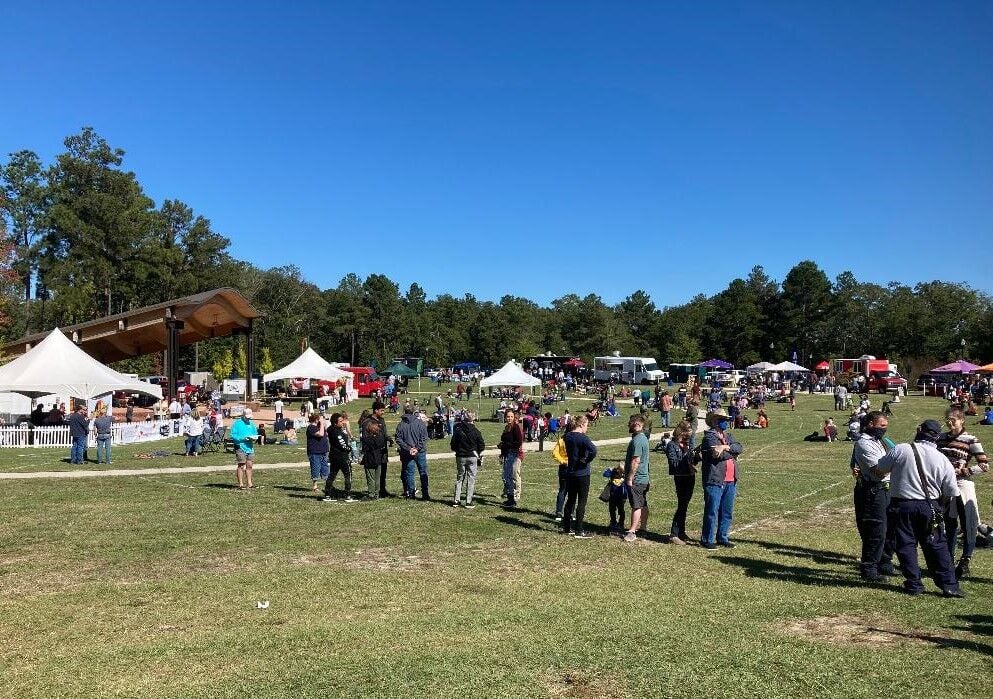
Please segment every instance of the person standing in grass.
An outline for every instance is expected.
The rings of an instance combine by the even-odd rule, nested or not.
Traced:
[[[506,499],[503,506],[510,507],[516,507],[522,492],[521,468],[524,454],[523,449],[524,437],[522,428],[517,418],[517,413],[512,409],[508,408],[505,413],[505,426],[498,445],[500,450],[502,465],[502,473],[504,488],[503,494]]]
[[[415,470],[419,473],[422,499],[429,500],[429,479],[427,459],[427,452],[428,434],[425,420],[422,420],[419,414],[415,414],[412,406],[408,405],[404,409],[404,414],[395,431],[395,439],[401,464],[401,476],[403,481],[404,497],[412,499],[416,497],[417,486],[414,477]]]
[[[453,507],[459,507],[464,482],[466,487],[465,504],[466,509],[475,507],[473,500],[476,479],[479,465],[485,445],[482,435],[474,423],[476,415],[467,411],[461,420],[456,423],[454,428],[450,446],[456,457],[456,474]]]
[[[649,512],[647,496],[650,486],[649,442],[643,431],[643,418],[639,415],[634,415],[629,420],[629,432],[631,436],[625,459],[625,475],[629,501],[632,511],[631,525],[623,540],[627,542],[637,541],[637,532],[647,530]]]
[[[330,472],[328,457],[330,446],[327,434],[327,428],[322,417],[315,413],[310,416],[308,426],[306,430],[306,447],[312,482],[312,492],[318,492],[318,482],[326,480]]]
[[[241,417],[234,420],[230,433],[230,437],[234,443],[237,466],[236,471],[238,487],[242,489],[253,489],[253,468],[254,450],[253,446],[258,437],[258,431],[256,426],[252,421],[253,413],[250,408],[245,408]]]
[[[101,457],[106,464],[111,464],[111,450],[113,417],[108,412],[106,408],[101,408],[97,413],[96,417],[93,421],[96,432],[97,450],[97,464],[101,463]]]
[[[663,427],[668,428],[670,427],[670,418],[673,407],[673,400],[668,391],[662,391],[661,396],[657,401],[661,416]]]
[[[71,442],[70,464],[83,464],[85,461],[85,457],[87,442],[89,431],[89,423],[86,413],[87,408],[85,403],[82,401],[76,404],[75,409],[70,415],[66,421],[69,427]]]
[[[969,575],[971,558],[975,549],[979,521],[978,504],[973,476],[989,471],[988,458],[979,439],[964,431],[965,415],[961,409],[951,408],[946,411],[946,424],[949,430],[942,434],[937,443],[938,448],[949,460],[954,467],[960,495],[950,502],[945,522],[950,557],[954,560],[957,537],[957,528],[960,523],[963,534],[962,556],[956,568],[956,578],[961,579]],[[969,465],[970,460],[974,460],[974,465]]]
[[[183,432],[186,436],[186,456],[199,456],[200,444],[204,429],[203,420],[195,408],[183,418]]]
[[[582,539],[588,538],[584,525],[585,513],[589,490],[591,471],[591,463],[597,455],[597,448],[587,435],[589,422],[585,415],[576,417],[575,428],[565,436],[565,446],[568,458],[566,477],[567,497],[563,514],[563,531],[567,534],[574,530],[575,537]]]
[[[862,543],[860,562],[860,574],[863,579],[872,582],[878,582],[885,576],[895,574],[892,562],[893,549],[891,536],[887,536],[887,511],[889,504],[889,475],[879,478],[874,475],[873,470],[880,460],[895,444],[885,436],[889,421],[880,411],[872,411],[866,417],[866,425],[856,439],[850,463],[855,480],[854,501],[856,524]]]
[[[666,452],[669,468],[669,475],[673,477],[677,502],[677,506],[670,529],[670,543],[682,545],[690,541],[686,528],[686,518],[688,507],[694,492],[696,468],[693,458],[693,450],[690,446],[691,426],[685,421],[681,421],[674,429],[672,438],[666,446]]]
[[[331,427],[329,432],[330,452],[330,472],[325,484],[323,501],[332,502],[336,500],[333,495],[335,481],[339,472],[343,475],[344,492],[346,496],[341,500],[347,503],[356,502],[351,494],[352,478],[351,458],[352,452],[350,441],[346,430],[347,424],[347,417],[341,413],[333,413],[330,418]]]
[[[702,483],[704,487],[704,513],[701,537],[701,546],[708,550],[715,550],[718,545],[730,548],[735,548],[729,539],[738,479],[737,457],[743,452],[743,447],[729,432],[730,420],[728,415],[722,408],[707,414],[705,420],[710,429],[705,432],[702,443]]]
[[[388,459],[387,446],[387,438],[380,423],[371,416],[363,422],[361,429],[361,462],[364,468],[367,486],[367,492],[366,499],[375,500],[379,498],[380,486],[380,469],[384,468]]]
[[[386,406],[380,399],[373,402],[372,413],[368,419],[360,425],[364,435],[365,430],[373,423],[378,424],[380,433],[389,447],[394,446],[394,440],[388,435],[387,428],[384,416],[386,410]],[[378,497],[382,498],[391,496],[386,487],[388,460],[388,454],[381,461],[378,468],[379,480]],[[394,393],[390,400],[396,400],[396,394]]]
[[[894,546],[904,578],[904,589],[909,595],[916,596],[924,592],[918,560],[918,545],[923,551],[929,573],[944,597],[965,597],[955,576],[943,524],[943,508],[950,500],[960,496],[953,466],[946,456],[938,450],[936,443],[941,436],[941,426],[936,420],[926,420],[918,427],[913,444],[898,444],[880,459],[873,472],[878,479],[890,474],[890,505],[888,509],[888,527],[893,533]]]

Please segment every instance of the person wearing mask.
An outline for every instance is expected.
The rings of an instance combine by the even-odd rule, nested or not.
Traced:
[[[506,499],[504,503],[505,507],[516,507],[522,492],[521,468],[523,459],[523,447],[524,437],[522,427],[518,421],[516,412],[508,407],[504,415],[505,425],[499,444],[502,466],[502,474],[504,490],[503,495]]]
[[[625,479],[632,515],[631,524],[624,537],[624,542],[635,542],[638,538],[637,533],[647,530],[648,519],[650,514],[647,501],[647,494],[650,488],[650,461],[648,440],[643,431],[643,418],[639,415],[634,415],[629,420],[629,431],[631,438],[627,448],[625,459]]]
[[[459,507],[461,500],[463,484],[465,484],[465,508],[472,508],[476,506],[473,502],[476,478],[479,466],[485,446],[483,438],[479,430],[475,425],[475,415],[470,412],[466,412],[461,420],[456,423],[450,443],[450,447],[455,454],[456,460],[456,474],[453,507]]]
[[[950,557],[954,560],[959,524],[963,534],[963,544],[962,555],[955,570],[957,579],[961,579],[969,575],[971,558],[975,550],[978,527],[980,521],[974,476],[989,471],[988,458],[979,439],[965,431],[965,415],[961,409],[951,408],[946,411],[946,424],[948,431],[944,432],[937,442],[938,449],[948,458],[954,468],[960,495],[950,502],[945,521],[946,535]]]
[[[327,427],[322,417],[315,413],[310,416],[308,426],[306,430],[306,448],[310,469],[312,484],[312,492],[318,492],[318,484],[328,478],[330,471],[328,456],[330,445],[327,433]]]
[[[239,489],[253,489],[253,473],[254,445],[258,436],[257,426],[252,422],[253,413],[250,408],[245,408],[241,417],[234,420],[232,424],[229,436],[234,443],[236,460],[237,465],[236,470],[237,481]]]
[[[855,442],[850,464],[855,482],[853,499],[857,529],[862,541],[862,547],[859,567],[861,577],[868,582],[877,582],[894,573],[892,562],[893,549],[891,537],[887,536],[887,512],[889,504],[889,475],[877,479],[873,471],[878,462],[895,444],[885,436],[888,426],[888,419],[879,411],[872,411],[866,415],[866,427],[861,432]]]
[[[111,464],[111,450],[113,418],[105,409],[99,409],[93,422],[96,433],[97,451],[97,463],[100,464],[102,459],[106,464]]]
[[[566,487],[567,493],[562,522],[563,532],[567,534],[574,531],[575,538],[584,539],[589,538],[584,526],[585,512],[589,491],[591,471],[591,463],[597,455],[597,448],[587,435],[589,422],[585,415],[576,417],[574,429],[565,435],[565,447],[568,459],[566,474]]]
[[[329,462],[329,474],[325,484],[323,502],[332,502],[339,501],[334,495],[334,483],[339,473],[343,474],[344,496],[340,501],[350,503],[357,501],[351,495],[352,477],[351,459],[352,451],[350,441],[346,430],[347,418],[343,413],[333,413],[330,417],[330,428],[328,435],[330,445]]]
[[[395,438],[401,464],[401,473],[404,490],[404,497],[412,499],[416,497],[416,486],[414,478],[415,469],[419,472],[422,500],[429,500],[429,481],[428,477],[427,452],[428,433],[425,422],[413,412],[413,408],[408,406],[404,410],[404,414],[396,429]]]
[[[704,512],[700,546],[708,550],[716,550],[718,545],[729,548],[736,546],[729,540],[739,472],[737,462],[738,457],[743,451],[743,446],[729,433],[730,421],[728,414],[722,409],[707,413],[705,420],[709,428],[704,434],[702,445],[702,484],[704,488]]]
[[[71,441],[70,464],[83,464],[85,461],[87,442],[89,431],[89,421],[87,415],[87,408],[84,402],[76,403],[76,408],[70,415],[66,421],[69,427]]]
[[[904,577],[904,590],[913,597],[924,593],[918,559],[917,546],[922,549],[932,578],[944,597],[965,597],[955,576],[944,532],[942,509],[949,501],[959,495],[954,469],[947,457],[938,450],[936,442],[941,436],[941,426],[936,420],[926,420],[919,426],[913,443],[897,445],[881,458],[873,471],[878,479],[890,474],[890,505],[888,511],[888,526],[892,533],[895,551]]]
[[[691,427],[688,422],[682,421],[675,427],[671,439],[666,446],[666,452],[669,468],[669,475],[673,477],[677,504],[670,531],[670,543],[682,545],[691,541],[686,531],[686,518],[688,507],[694,493],[696,468],[693,457],[693,450],[690,446]]]

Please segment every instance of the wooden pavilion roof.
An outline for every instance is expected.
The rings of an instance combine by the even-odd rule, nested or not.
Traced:
[[[249,330],[253,320],[261,315],[241,293],[232,288],[220,288],[62,328],[63,332],[89,354],[103,363],[164,351],[167,347],[167,319],[174,318],[185,323],[179,334],[179,344],[183,346],[207,339],[226,336],[237,330]],[[20,356],[47,336],[50,331],[26,336],[4,346],[4,355],[9,358]]]

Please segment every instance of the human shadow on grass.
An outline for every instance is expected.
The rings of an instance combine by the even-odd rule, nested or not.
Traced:
[[[714,559],[726,565],[740,567],[748,577],[752,577],[820,587],[838,587],[861,588],[871,587],[896,588],[892,585],[867,583],[856,578],[852,573],[804,566],[790,566],[759,559],[748,558],[741,556],[724,556],[717,554]]]
[[[274,489],[290,492],[304,492],[311,493],[313,492],[311,487],[292,485],[274,485]]]
[[[980,635],[993,636],[993,615],[984,615],[975,614],[971,615],[956,615],[956,618],[966,622],[967,626],[962,626],[952,627],[958,630],[967,631],[976,635]]]
[[[738,538],[739,541],[757,545],[776,554],[799,558],[810,558],[814,563],[827,564],[835,563],[848,564],[854,563],[859,560],[854,556],[831,551],[802,547],[789,544],[752,539]]]
[[[907,639],[911,641],[921,641],[933,644],[942,649],[950,648],[976,652],[984,655],[993,656],[993,646],[978,642],[964,639],[953,638],[920,632],[903,632],[892,629],[880,629],[869,626],[868,632],[884,633],[888,635]]]
[[[202,487],[208,488],[212,488],[226,490],[239,490],[239,486],[235,483],[205,483]]]
[[[535,523],[526,521],[520,518],[507,515],[499,515],[494,518],[500,523],[535,531],[545,531],[545,528]]]

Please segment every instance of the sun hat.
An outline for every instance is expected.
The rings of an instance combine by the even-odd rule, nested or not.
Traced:
[[[730,418],[726,411],[722,408],[717,408],[719,409],[707,413],[705,419],[706,424],[711,428],[716,427],[716,424],[721,418],[726,419],[730,419]]]

